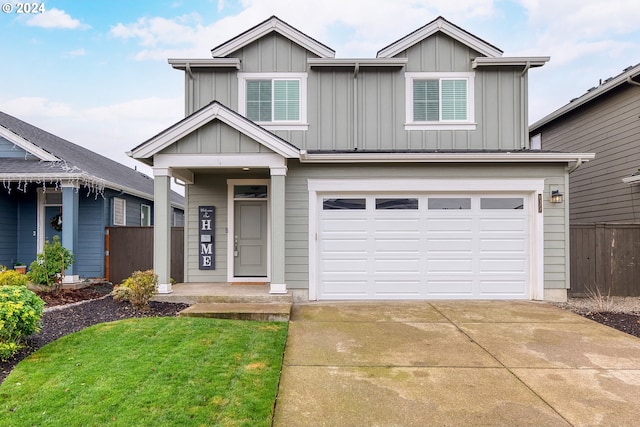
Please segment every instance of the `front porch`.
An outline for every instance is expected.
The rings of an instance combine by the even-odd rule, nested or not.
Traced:
[[[227,282],[222,283],[178,283],[173,285],[171,294],[156,294],[151,301],[192,304],[191,306],[181,312],[180,316],[266,321],[288,321],[293,299],[291,291],[281,294],[270,293],[269,284],[238,284]]]

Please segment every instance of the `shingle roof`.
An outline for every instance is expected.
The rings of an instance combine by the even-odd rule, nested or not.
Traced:
[[[152,200],[154,189],[153,178],[108,158],[66,140],[0,111],[0,126],[59,158],[62,162],[51,162],[28,159],[4,158],[0,159],[0,173],[13,173],[41,175],[47,174],[66,175],[84,175],[98,181],[103,181],[106,187],[124,191],[131,190]],[[181,206],[184,206],[184,197],[172,191],[172,202]]]

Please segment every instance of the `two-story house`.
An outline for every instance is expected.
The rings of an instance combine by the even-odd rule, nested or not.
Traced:
[[[169,59],[171,66],[185,72],[186,118],[133,149],[129,155],[153,167],[155,180],[155,269],[160,279],[160,292],[169,292],[169,187],[172,177],[186,183],[185,256],[185,282],[265,282],[273,293],[292,290],[297,298],[313,300],[328,299],[565,299],[568,285],[568,234],[567,205],[549,201],[552,191],[567,192],[567,167],[590,155],[529,150],[527,102],[528,70],[544,65],[549,57],[503,57],[501,50],[440,17],[380,50],[375,58],[335,58],[335,51],[274,16],[211,50],[212,59]]]

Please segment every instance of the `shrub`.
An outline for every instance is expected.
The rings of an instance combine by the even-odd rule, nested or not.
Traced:
[[[116,301],[128,301],[136,308],[140,310],[144,310],[148,309],[150,299],[157,290],[158,280],[158,276],[151,270],[145,271],[136,271],[120,285],[115,287],[111,293]]]
[[[63,247],[58,236],[54,236],[51,242],[45,241],[43,252],[38,254],[36,260],[32,262],[29,268],[28,279],[36,284],[48,286],[56,289],[64,275],[64,269],[74,262],[74,255],[67,249]]]
[[[33,292],[22,286],[0,286],[0,360],[5,360],[15,354],[19,349],[23,347],[22,343],[25,338],[32,334],[40,331],[41,325],[41,321],[44,305],[44,301]]]
[[[0,286],[26,286],[28,282],[27,276],[16,271],[12,270],[0,270]]]

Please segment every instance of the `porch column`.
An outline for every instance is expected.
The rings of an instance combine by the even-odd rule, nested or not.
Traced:
[[[285,280],[285,178],[287,170],[286,166],[276,168],[271,168],[270,199],[271,239],[271,278],[270,293],[286,293],[287,291]]]
[[[165,294],[172,292],[170,280],[171,252],[171,210],[170,197],[171,191],[170,187],[171,177],[171,173],[169,168],[154,168],[154,249],[154,256],[153,267],[154,271],[158,276],[158,293]]]
[[[62,183],[62,222],[61,241],[62,245],[74,255],[76,259],[70,266],[65,266],[65,275],[63,278],[63,283],[74,283],[79,282],[79,278],[77,265],[78,247],[78,233],[79,211],[79,197],[78,186],[70,183]]]

